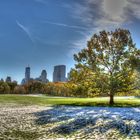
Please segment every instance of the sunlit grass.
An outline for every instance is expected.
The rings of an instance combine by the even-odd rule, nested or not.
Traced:
[[[9,103],[25,105],[46,105],[44,106],[53,105],[67,105],[84,106],[109,106],[109,99],[108,97],[104,97],[86,98],[72,98],[66,97],[68,98],[58,97],[50,97],[45,96],[37,97],[32,96],[16,95],[12,95],[6,94],[8,95],[0,95],[0,103],[5,103],[5,104]],[[140,106],[140,98],[130,97],[131,98],[121,97],[115,97],[115,102],[114,106],[124,107],[139,106]]]

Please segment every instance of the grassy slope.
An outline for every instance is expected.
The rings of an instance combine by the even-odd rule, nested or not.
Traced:
[[[26,96],[16,95],[0,95],[0,103],[13,103],[27,105],[73,105],[90,106],[108,106],[109,98],[105,97],[95,98],[64,98],[58,97],[60,98],[52,97],[46,97],[48,96],[40,97]],[[113,106],[140,106],[140,98],[117,98],[116,96],[115,101],[115,105]]]

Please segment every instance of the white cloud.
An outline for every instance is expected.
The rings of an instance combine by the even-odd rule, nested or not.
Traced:
[[[138,19],[140,19],[140,1],[138,0],[128,0],[128,3],[127,10],[130,11],[131,16],[133,16]]]
[[[91,0],[87,0],[84,4],[82,3],[76,3],[73,7],[74,14],[73,12],[74,18],[80,19],[84,24],[89,25],[93,30],[93,27],[97,29],[98,32],[98,30],[107,29],[120,27],[123,25],[127,23],[132,23],[133,21],[132,22],[133,17],[136,18],[140,19],[140,1],[138,0],[97,0],[99,1]]]
[[[68,54],[69,57],[74,56],[72,55],[78,52],[82,49],[86,47],[87,45],[87,41],[91,38],[92,32],[88,32],[84,33],[82,31],[83,37],[81,39],[77,40],[71,44],[71,48]]]
[[[80,26],[70,25],[62,23],[53,22],[49,21],[45,20],[47,21],[44,21],[44,23],[52,24],[58,26],[60,26],[68,28],[79,29],[84,30],[88,30],[88,28]]]
[[[88,39],[92,36],[89,36],[89,34],[91,35],[94,33],[98,32],[102,30],[113,30],[116,28],[122,27],[122,26],[133,23],[133,18],[135,18],[140,19],[140,0],[98,0],[85,0],[87,1],[76,3],[71,6],[72,12],[73,10],[72,16],[78,20],[79,20],[84,24],[90,28],[90,30],[85,32],[87,35],[82,38],[74,43],[74,47],[71,49],[73,50],[77,50],[78,46],[86,47],[86,43]],[[72,49],[74,48],[75,46],[75,49]]]
[[[74,16],[75,17],[78,19],[80,19],[83,23],[87,25],[91,28],[98,31],[101,30],[109,28],[110,29],[111,27],[115,28],[122,25],[126,21],[128,17],[126,16],[125,15],[125,7],[126,7],[128,3],[127,0],[101,0],[103,1],[99,0],[98,2],[93,0],[87,0],[84,5],[82,2],[82,4],[78,3],[79,4],[75,4]]]
[[[31,41],[33,44],[34,40],[32,34],[29,29],[30,28],[28,28],[23,25],[18,21],[16,21],[17,25],[22,29]]]
[[[127,0],[104,0],[102,3],[102,8],[104,13],[111,19],[119,22],[123,22],[124,20],[122,16],[124,15],[124,7],[128,6],[127,5]]]

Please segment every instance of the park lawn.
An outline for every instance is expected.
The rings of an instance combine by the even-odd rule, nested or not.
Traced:
[[[9,94],[3,94],[1,95],[0,96],[0,103],[5,104],[13,104],[30,105],[41,105],[45,106],[56,105],[66,105],[83,106],[109,106],[108,101],[109,103],[109,98],[107,97],[103,97],[85,98],[76,98],[64,97],[66,98],[61,97],[39,96],[41,97],[21,95]],[[133,107],[140,106],[140,98],[134,97],[129,97],[131,98],[125,97],[115,97],[115,102],[114,106],[119,107]]]

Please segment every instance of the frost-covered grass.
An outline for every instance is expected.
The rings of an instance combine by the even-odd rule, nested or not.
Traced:
[[[135,140],[140,140],[140,108],[138,107],[129,108],[127,107],[122,108],[118,107],[86,107],[64,106],[52,106],[48,107],[35,105],[31,105],[27,106],[14,104],[0,104],[0,139],[3,140],[58,140],[56,139],[63,140],[87,140],[130,140],[128,139]]]
[[[25,105],[58,105],[67,105],[84,106],[109,106],[109,99],[108,97],[84,98],[78,98],[58,97],[54,97],[48,96],[50,97],[44,96],[36,96],[18,95],[11,95],[7,94],[9,95],[0,95],[0,103],[13,103]],[[140,98],[136,97],[131,97],[132,96],[128,97],[115,97],[115,105],[113,106],[124,107],[140,106]]]

